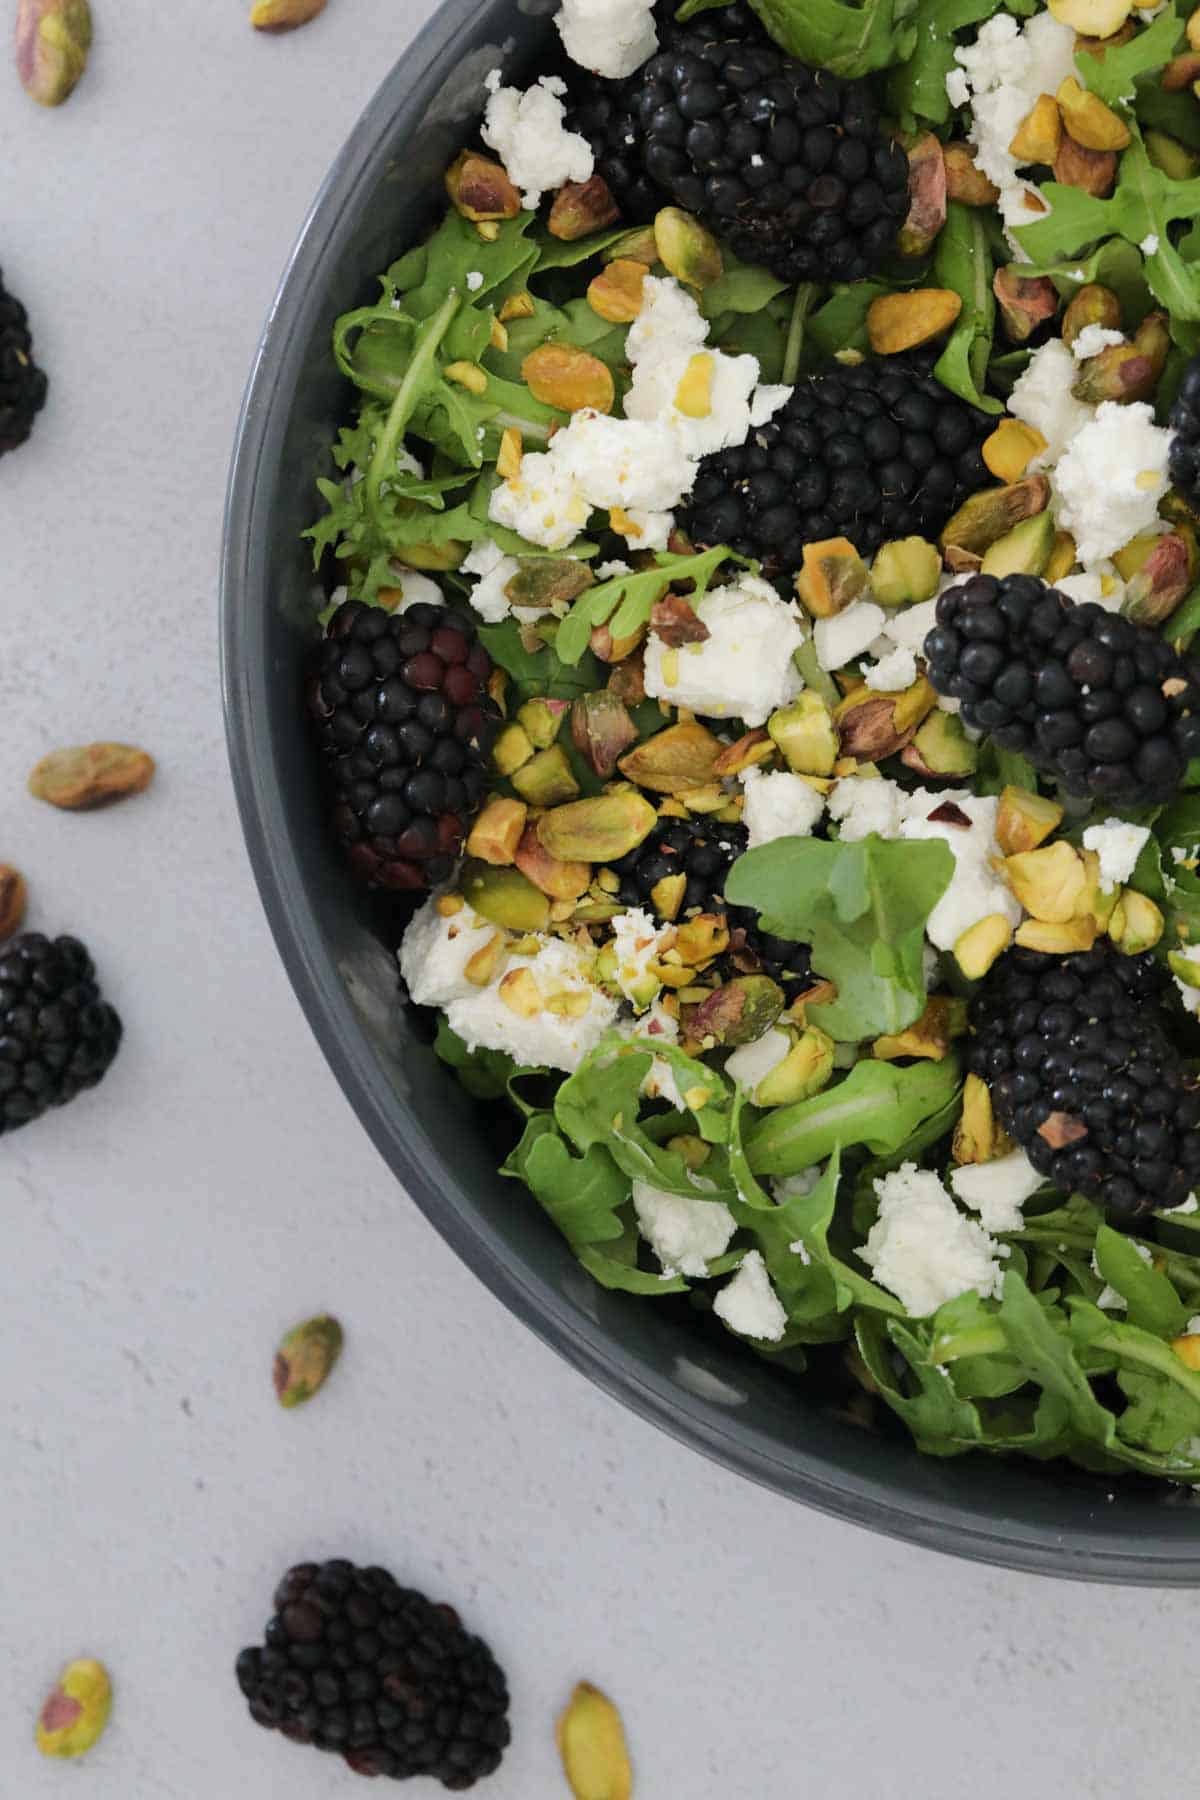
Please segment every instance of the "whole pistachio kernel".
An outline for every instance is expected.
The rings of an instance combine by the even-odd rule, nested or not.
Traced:
[[[340,1356],[344,1340],[343,1330],[337,1319],[329,1315],[318,1315],[295,1327],[285,1335],[275,1355],[273,1374],[275,1389],[280,1405],[290,1410],[310,1400],[324,1384]]]
[[[68,98],[83,74],[92,40],[92,19],[88,0],[18,0],[15,40],[17,71],[22,85],[34,102],[49,107],[60,105]]]
[[[99,1740],[109,1720],[112,1703],[111,1681],[104,1665],[93,1659],[75,1659],[65,1666],[41,1709],[35,1730],[35,1742],[40,1752],[47,1757],[66,1759],[82,1756]]]
[[[275,33],[293,30],[307,23],[323,10],[327,0],[256,0],[250,14],[250,22],[256,30]]]

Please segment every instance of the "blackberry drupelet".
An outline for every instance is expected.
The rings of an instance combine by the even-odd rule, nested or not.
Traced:
[[[419,603],[398,614],[347,600],[330,619],[310,697],[335,795],[333,824],[354,868],[371,884],[401,890],[420,890],[446,878],[485,793],[489,751],[500,716],[486,689],[493,663],[476,636],[476,623],[465,611]]]
[[[243,1649],[236,1661],[236,1676],[254,1721],[297,1742],[342,1755],[355,1773],[401,1779],[422,1774],[439,1778],[450,1791],[464,1791],[497,1768],[510,1738],[507,1682],[487,1645],[464,1630],[455,1611],[399,1586],[387,1571],[337,1560],[296,1566],[285,1575],[274,1594],[275,1614],[265,1629],[265,1646]]]
[[[17,447],[29,437],[34,418],[45,403],[47,392],[47,378],[33,360],[31,337],[27,327],[27,315],[21,303],[6,290],[0,272],[0,455]]]
[[[1168,421],[1173,433],[1169,454],[1169,474],[1173,486],[1192,507],[1200,506],[1200,356],[1189,362]]]
[[[1115,1222],[1126,1221],[1153,1208],[1180,1205],[1200,1183],[1200,1092],[1170,1037],[1170,979],[1150,953],[1128,958],[1107,946],[1061,958],[1014,948],[996,962],[970,1004],[969,1068],[988,1083],[999,1120],[1025,1151],[1035,1168],[1063,1193],[1080,1192],[1101,1203]]]
[[[938,601],[936,627],[927,635],[924,648],[930,682],[940,694],[960,700],[965,724],[993,737],[1000,747],[1023,754],[1041,771],[1056,778],[1068,792],[1126,805],[1153,804],[1169,798],[1182,780],[1189,758],[1200,752],[1200,696],[1192,670],[1155,631],[1090,603],[1076,604],[1034,576],[976,576],[947,590]]]
[[[763,972],[780,983],[789,999],[812,984],[808,947],[760,930],[753,908],[727,906],[722,891],[730,866],[747,849],[747,827],[702,816],[688,820],[665,818],[636,849],[612,865],[621,882],[617,897],[625,906],[653,909],[653,890],[660,880],[683,873],[687,881],[676,917],[681,920],[698,912],[725,914],[730,933],[730,947],[721,961],[730,974]]]
[[[844,535],[865,555],[888,539],[910,535],[935,537],[965,496],[990,480],[979,449],[993,422],[985,415],[950,394],[917,357],[897,357],[800,376],[787,403],[741,445],[706,456],[679,522],[700,545],[723,543],[762,562],[765,573],[774,578],[800,569],[804,544]]]
[[[666,34],[662,47],[630,81],[630,110],[642,135],[641,154],[644,170],[667,198],[701,218],[745,261],[768,268],[785,281],[853,281],[868,275],[890,255],[909,206],[906,154],[884,130],[868,86],[807,67],[776,46],[745,7],[709,12]]]
[[[88,951],[75,938],[64,936],[52,941],[37,933],[26,933],[0,946],[0,1135],[36,1119],[52,1107],[61,1106],[101,1080],[116,1056],[122,1033],[120,1018],[102,998]]]

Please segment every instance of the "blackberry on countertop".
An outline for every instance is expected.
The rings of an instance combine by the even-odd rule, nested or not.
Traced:
[[[872,273],[890,255],[909,206],[906,154],[883,128],[869,87],[799,63],[774,44],[744,7],[709,12],[666,34],[660,50],[630,81],[630,109],[642,136],[641,155],[645,171],[669,200],[702,218],[744,261],[764,266],[786,281],[851,282]]]
[[[1127,958],[1108,946],[1060,958],[1014,948],[996,962],[971,1002],[967,1065],[988,1084],[999,1121],[1021,1146],[1036,1169],[1062,1193],[1080,1192],[1102,1204],[1115,1222],[1127,1221],[1154,1208],[1179,1206],[1200,1183],[1200,1090],[1170,1039],[1170,979],[1150,953]]]
[[[698,912],[725,914],[730,933],[730,947],[721,961],[729,965],[729,974],[763,972],[779,983],[789,1000],[812,984],[808,947],[760,930],[755,909],[725,905],[723,886],[733,862],[745,852],[749,835],[745,826],[702,816],[686,820],[665,817],[636,849],[612,865],[621,882],[617,897],[625,906],[654,909],[653,890],[662,879],[682,873],[686,878],[684,894],[675,916],[681,921]]]
[[[1170,414],[1169,424],[1173,434],[1169,452],[1169,474],[1173,486],[1191,506],[1200,505],[1200,357],[1195,357],[1189,364],[1179,388],[1175,403]]]
[[[865,555],[889,539],[911,535],[935,537],[963,499],[990,479],[979,450],[994,421],[945,390],[919,358],[897,356],[800,376],[786,404],[742,444],[705,457],[679,522],[700,545],[721,543],[760,560],[769,577],[800,569],[804,544],[844,535]]]
[[[35,416],[44,405],[47,393],[47,377],[34,361],[25,307],[5,289],[0,271],[0,455],[17,447],[29,437]]]
[[[500,714],[485,690],[494,665],[477,638],[476,622],[465,610],[420,603],[396,613],[348,600],[331,617],[322,643],[310,701],[334,790],[333,825],[356,871],[374,886],[413,891],[437,884],[450,874],[470,823],[484,799],[490,749]]]
[[[0,1135],[34,1120],[53,1107],[62,1105],[102,1080],[116,1055],[123,1030],[118,1015],[102,998],[89,954],[81,942],[67,935],[51,940],[38,933],[25,933],[0,946]]]
[[[510,1738],[507,1682],[487,1645],[464,1630],[456,1612],[398,1584],[385,1569],[361,1569],[341,1559],[295,1566],[281,1580],[274,1597],[276,1612],[266,1627],[264,1646],[243,1649],[236,1661],[236,1676],[254,1722],[303,1744],[340,1754],[355,1773],[401,1779],[418,1775],[434,1776],[451,1791],[464,1791],[497,1768]]]
[[[1168,799],[1179,785],[1190,757],[1200,752],[1200,696],[1191,667],[1153,630],[1090,603],[1077,604],[1034,576],[976,576],[943,592],[937,606],[937,624],[924,640],[929,678],[937,693],[960,700],[965,724],[994,738],[1000,747],[1022,754],[1071,793],[1123,805],[1153,804]]]

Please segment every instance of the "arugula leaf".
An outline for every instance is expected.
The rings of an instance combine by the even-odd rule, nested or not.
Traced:
[[[1000,9],[1005,0],[919,0],[914,16],[916,41],[908,58],[889,75],[887,89],[889,109],[904,120],[923,119],[935,125],[946,124],[952,113],[945,85],[946,76],[954,68],[955,33],[984,22]],[[1035,0],[1018,0],[1004,9],[1017,15],[1033,12]]]
[[[516,1084],[523,1078],[548,1076],[546,1068],[519,1065],[506,1053],[480,1047],[473,1050],[451,1029],[443,1015],[439,1013],[434,1046],[436,1055],[454,1070],[463,1088],[475,1097],[486,1100],[507,1098],[527,1118],[538,1111],[522,1098]]]
[[[744,1146],[749,1167],[760,1175],[791,1175],[827,1159],[837,1147],[864,1144],[876,1156],[893,1154],[925,1119],[940,1112],[958,1091],[962,1073],[956,1058],[950,1054],[940,1062],[922,1061],[906,1065],[864,1059],[855,1064],[845,1079],[810,1098],[773,1109],[751,1127]]]
[[[497,624],[482,624],[477,634],[494,661],[508,673],[516,687],[518,703],[539,695],[560,699],[573,699],[602,685],[603,677],[600,663],[588,650],[576,665],[565,664],[550,643],[535,650],[525,649],[518,622],[510,617]]]
[[[768,932],[811,945],[814,971],[837,983],[836,1000],[810,1010],[813,1020],[839,1040],[851,1042],[901,1030],[918,1017],[925,1003],[923,952],[925,922],[954,874],[953,854],[944,842],[890,841],[873,834],[856,842],[829,842],[814,838],[781,838],[746,853],[732,867],[725,890],[731,903],[755,908]]]
[[[1149,26],[1141,30],[1126,43],[1116,46],[1108,45],[1102,57],[1077,51],[1075,60],[1079,84],[1111,106],[1134,99],[1136,79],[1160,70],[1173,56],[1183,36],[1183,22],[1171,6],[1167,6]]]
[[[995,328],[996,304],[993,288],[994,265],[980,211],[952,200],[948,205],[947,220],[937,239],[933,268],[933,285],[955,291],[963,301],[962,310],[933,372],[950,391],[986,413],[1003,412],[1002,402],[984,393]]]
[[[1121,302],[1123,320],[1127,326],[1138,325],[1152,307],[1153,298],[1146,280],[1142,254],[1134,244],[1121,237],[1112,237],[1085,258],[1069,258],[1044,264],[1021,265],[1022,275],[1045,275],[1053,281],[1061,297],[1069,302],[1083,284],[1097,284],[1110,288]]]
[[[1097,1233],[1095,1251],[1096,1260],[1103,1279],[1127,1300],[1129,1322],[1163,1337],[1173,1337],[1183,1332],[1189,1312],[1176,1293],[1169,1279],[1143,1260],[1128,1238],[1102,1224]]]
[[[706,592],[721,564],[735,556],[727,547],[718,546],[700,553],[682,556],[657,551],[654,568],[619,575],[590,589],[576,600],[561,623],[555,643],[558,655],[565,663],[576,664],[587,649],[594,628],[609,621],[615,638],[631,634],[649,619],[652,606],[669,585],[686,579],[694,583],[696,597]]]
[[[612,228],[591,233],[584,237],[570,240],[555,237],[539,227],[531,241],[537,253],[534,274],[549,270],[573,267],[602,253],[629,235],[629,226],[622,224]]]
[[[610,1032],[558,1089],[554,1111],[558,1126],[582,1150],[602,1144],[627,1176],[644,1180],[666,1191],[692,1197],[727,1199],[733,1192],[725,1148],[733,1093],[718,1072],[688,1057],[675,1046],[648,1047]],[[701,1171],[692,1171],[679,1153],[660,1145],[639,1118],[645,1104],[640,1089],[656,1054],[670,1061],[684,1097],[695,1090],[705,1097],[680,1118],[692,1117],[699,1134],[714,1148]],[[674,1136],[678,1119],[665,1121]]]
[[[862,0],[857,6],[842,0],[750,0],[771,36],[791,55],[845,77],[858,77],[903,61],[913,53],[916,41],[916,0]]]
[[[788,284],[765,269],[742,263],[726,249],[723,253],[724,267],[722,275],[700,292],[701,311],[707,320],[715,320],[724,312],[758,313],[774,298],[787,290]]]
[[[809,317],[807,324],[807,338],[827,358],[844,349],[855,349],[866,351],[869,347],[866,322],[869,309],[874,300],[891,291],[886,283],[876,280],[865,280],[835,287],[831,297]]]
[[[382,279],[385,303],[402,296],[404,311],[419,320],[433,316],[451,289],[470,298],[472,305],[481,305],[491,293],[522,283],[525,274],[535,266],[539,253],[538,246],[526,238],[536,215],[527,211],[502,224],[493,242],[482,241],[472,222],[450,207],[428,240],[390,266]],[[482,275],[482,283],[469,285],[468,276]]]
[[[960,1399],[945,1368],[934,1357],[924,1336],[896,1319],[885,1319],[864,1311],[856,1318],[856,1341],[864,1362],[881,1396],[910,1429],[919,1448],[928,1455],[953,1456],[980,1445],[984,1438],[983,1424],[977,1408],[968,1400]],[[889,1345],[899,1351],[915,1385],[916,1393],[907,1393],[900,1387]]]
[[[998,1322],[1012,1353],[1042,1389],[1062,1402],[1070,1423],[1079,1437],[1107,1449],[1112,1445],[1115,1429],[1115,1418],[1097,1399],[1075,1353],[1068,1331],[1060,1324],[1056,1324],[1038,1298],[1032,1294],[1020,1276],[1011,1271],[1005,1275]]]

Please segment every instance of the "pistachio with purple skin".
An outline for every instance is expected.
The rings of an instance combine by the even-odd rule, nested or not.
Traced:
[[[75,1659],[64,1667],[55,1686],[47,1696],[39,1715],[35,1731],[36,1746],[42,1754],[50,1758],[72,1759],[83,1755],[98,1741],[109,1720],[112,1703],[111,1682],[104,1665],[92,1658]]]
[[[23,86],[34,102],[49,107],[60,105],[68,98],[84,72],[92,40],[92,19],[88,0],[18,0],[15,40],[17,72]]]
[[[344,1340],[342,1328],[336,1318],[329,1315],[318,1315],[295,1327],[284,1336],[274,1360],[274,1385],[279,1402],[284,1408],[291,1409],[311,1399],[324,1384],[340,1356]]]

